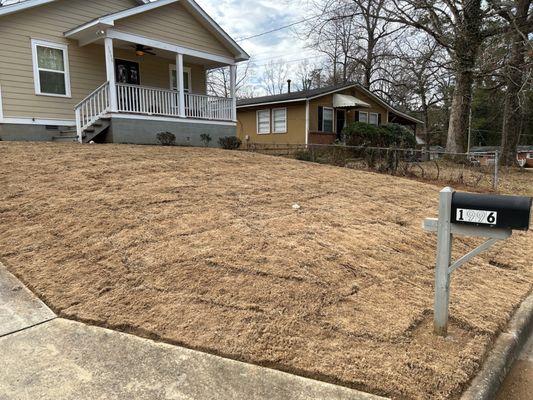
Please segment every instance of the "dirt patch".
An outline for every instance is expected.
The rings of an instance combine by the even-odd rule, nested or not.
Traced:
[[[517,233],[511,240],[498,245],[494,253],[483,255],[454,275],[452,285],[450,338],[440,339],[431,335],[431,316],[435,236],[421,230],[421,219],[436,215],[438,187],[395,177],[255,154],[204,149],[141,146],[0,143],[0,254],[10,269],[61,315],[247,361],[351,386],[398,399],[442,399],[456,397],[477,370],[493,338],[506,323],[512,312],[531,290],[533,281],[531,233]],[[479,241],[461,238],[456,241],[455,254],[462,253]]]

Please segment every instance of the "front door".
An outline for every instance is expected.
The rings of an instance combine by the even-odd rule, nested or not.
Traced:
[[[336,112],[336,137],[339,141],[340,140],[342,139],[341,135],[344,128],[346,124],[346,110],[342,109],[337,109]]]
[[[116,77],[116,82],[119,83],[138,85],[140,85],[140,74],[139,63],[125,60],[115,59]]]

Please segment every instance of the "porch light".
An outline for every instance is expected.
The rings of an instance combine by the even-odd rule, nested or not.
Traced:
[[[136,55],[140,57],[144,56],[145,54],[145,52],[141,50],[136,50]]]

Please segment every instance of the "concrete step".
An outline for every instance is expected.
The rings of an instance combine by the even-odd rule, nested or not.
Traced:
[[[78,137],[74,135],[70,136],[56,136],[52,137],[52,141],[57,142],[76,142],[78,139]]]
[[[75,135],[77,131],[76,127],[74,126],[70,126],[64,128],[59,131],[60,135],[58,136],[64,136],[62,135],[70,136]]]

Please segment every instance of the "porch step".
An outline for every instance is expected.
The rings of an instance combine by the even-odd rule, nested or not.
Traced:
[[[83,142],[85,143],[89,142],[94,139],[94,138],[108,129],[111,123],[111,118],[101,118],[96,121],[90,126],[85,129],[82,134]]]
[[[66,128],[59,131],[59,135],[57,136],[69,136],[76,135],[76,127],[74,126],[70,126]]]
[[[78,140],[77,136],[70,136],[62,135],[60,136],[53,136],[52,139],[53,142],[74,142],[78,141]]]

